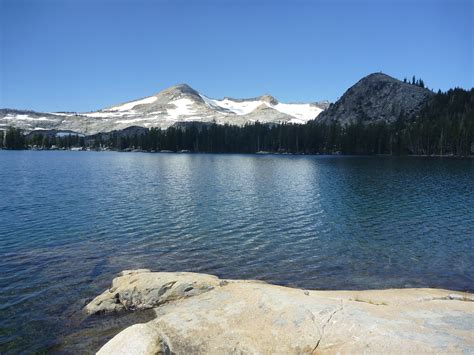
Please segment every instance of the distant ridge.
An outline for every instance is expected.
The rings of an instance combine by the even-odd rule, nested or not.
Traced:
[[[247,99],[235,99],[231,98],[215,99],[208,97],[185,84],[179,84],[166,89],[151,96],[114,105],[94,112],[74,113],[43,113],[31,111],[0,109],[0,130],[12,126],[29,132],[37,130],[65,130],[88,134],[124,129],[131,126],[167,128],[177,123],[194,122],[215,122],[219,124],[228,124],[241,125],[258,121],[264,123],[304,123],[317,117],[329,104],[325,101],[318,103],[280,103],[273,97],[268,95]]]
[[[319,122],[326,123],[336,121],[343,125],[358,122],[395,122],[399,117],[408,118],[415,118],[425,103],[435,93],[420,86],[404,82],[382,73],[373,73],[363,78],[347,90],[337,102],[331,105],[326,101],[311,103],[282,103],[272,96],[268,94],[253,98],[237,99],[226,97],[219,99],[210,98],[186,84],[180,84],[170,87],[151,96],[114,105],[94,112],[76,113],[44,113],[22,110],[0,109],[0,130],[13,126],[29,132],[37,130],[64,130],[87,134],[92,134],[124,129],[131,126],[147,128],[155,127],[164,129],[177,124],[193,122],[241,125],[258,121],[262,123],[295,123],[302,124],[315,119]]]

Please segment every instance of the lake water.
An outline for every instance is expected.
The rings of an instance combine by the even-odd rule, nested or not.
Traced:
[[[124,269],[147,268],[158,271],[189,271],[209,273],[225,278],[261,279],[272,283],[314,289],[364,289],[402,287],[437,287],[474,292],[474,159],[464,159],[230,155],[67,152],[0,151],[0,352],[41,351],[73,352],[94,350],[119,330],[140,318],[146,320],[151,315],[145,312],[119,317],[84,317],[80,310],[86,301],[108,287],[114,275]]]

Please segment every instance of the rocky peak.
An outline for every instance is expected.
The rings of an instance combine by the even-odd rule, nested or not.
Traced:
[[[273,96],[266,94],[259,98],[260,100],[269,104],[274,105],[278,104],[278,102]]]
[[[196,101],[202,102],[202,99],[198,91],[195,90],[187,84],[183,83],[184,84],[179,84],[168,88],[162,91],[155,95],[159,98],[164,97],[170,100],[178,99],[184,96],[191,98]]]
[[[198,95],[198,92],[191,87],[187,84],[183,83],[184,84],[180,84],[172,86],[158,93],[157,95],[164,94],[191,94]]]
[[[379,121],[392,122],[396,120],[402,113],[409,117],[415,116],[429,97],[433,95],[430,90],[414,85],[400,81],[383,73],[373,73],[363,78],[345,92],[343,96],[333,105],[321,114],[319,118],[322,122],[337,121],[344,125],[352,122],[356,122],[360,120],[367,122]]]

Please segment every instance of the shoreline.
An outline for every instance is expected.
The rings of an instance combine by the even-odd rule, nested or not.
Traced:
[[[252,153],[234,152],[208,152],[178,151],[170,151],[166,150],[162,151],[150,151],[137,149],[133,150],[92,149],[12,149],[0,148],[0,151],[19,151],[58,152],[106,152],[129,153],[169,154],[207,154],[230,155],[253,155],[264,156],[268,155],[285,156],[311,156],[334,157],[332,156],[341,157],[378,157],[403,158],[407,157],[416,158],[432,158],[455,159],[474,159],[474,155],[465,156],[453,155],[419,155],[411,154],[403,155],[381,154],[350,154],[334,153],[330,154],[328,153],[302,153],[280,152],[256,152]]]
[[[181,272],[152,272],[148,269],[126,270],[113,280],[112,286],[85,306],[85,312],[98,317],[105,313],[153,309],[157,317],[146,323],[135,324],[118,333],[99,350],[98,354],[137,353],[143,354],[164,353],[276,353],[393,352],[446,352],[461,353],[474,351],[474,294],[440,289],[404,289],[332,291],[307,290],[274,285],[254,280],[228,280],[205,274]]]

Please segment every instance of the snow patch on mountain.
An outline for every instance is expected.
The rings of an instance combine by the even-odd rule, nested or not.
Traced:
[[[226,98],[222,100],[212,99],[200,94],[200,96],[204,101],[207,104],[212,108],[218,108],[226,110],[238,115],[244,115],[248,114],[252,112],[264,102],[260,100],[248,100],[236,101]]]
[[[11,120],[30,121],[54,121],[53,119],[49,119],[46,117],[32,117],[28,115],[24,114],[20,114],[18,115],[6,115],[3,119],[7,120]]]
[[[195,110],[192,107],[194,102],[191,100],[187,98],[182,98],[170,102],[170,104],[175,106],[175,108],[168,108],[167,110],[168,116],[172,119],[176,119],[180,116],[186,116],[195,114]]]
[[[109,108],[107,111],[127,111],[132,110],[135,106],[140,105],[146,104],[150,104],[156,101],[158,97],[152,96],[145,98],[139,100],[133,101],[120,105]]]
[[[129,102],[94,112],[82,113],[81,115],[86,117],[109,118],[119,118],[125,115],[131,115],[139,113],[135,111],[134,108],[139,105],[146,105],[154,103],[157,99],[156,95],[141,99]]]
[[[308,104],[291,103],[287,104],[279,102],[275,104],[266,100],[259,99],[257,100],[234,100],[227,98],[222,100],[212,99],[201,94],[200,93],[201,99],[212,108],[218,108],[230,111],[238,115],[248,115],[262,105],[272,108],[280,112],[296,118],[295,123],[304,123],[311,119],[315,118],[324,110],[316,105]]]
[[[119,118],[123,116],[124,114],[123,110],[122,112],[118,111],[107,111],[103,110],[105,111],[90,112],[86,113],[81,113],[80,115],[88,117],[97,118]],[[129,112],[125,112],[126,113],[133,113],[133,111]]]
[[[317,117],[323,110],[323,109],[314,105],[308,104],[290,104],[278,103],[277,105],[269,106],[281,112],[285,113],[296,118],[302,123],[304,123],[309,120]]]

